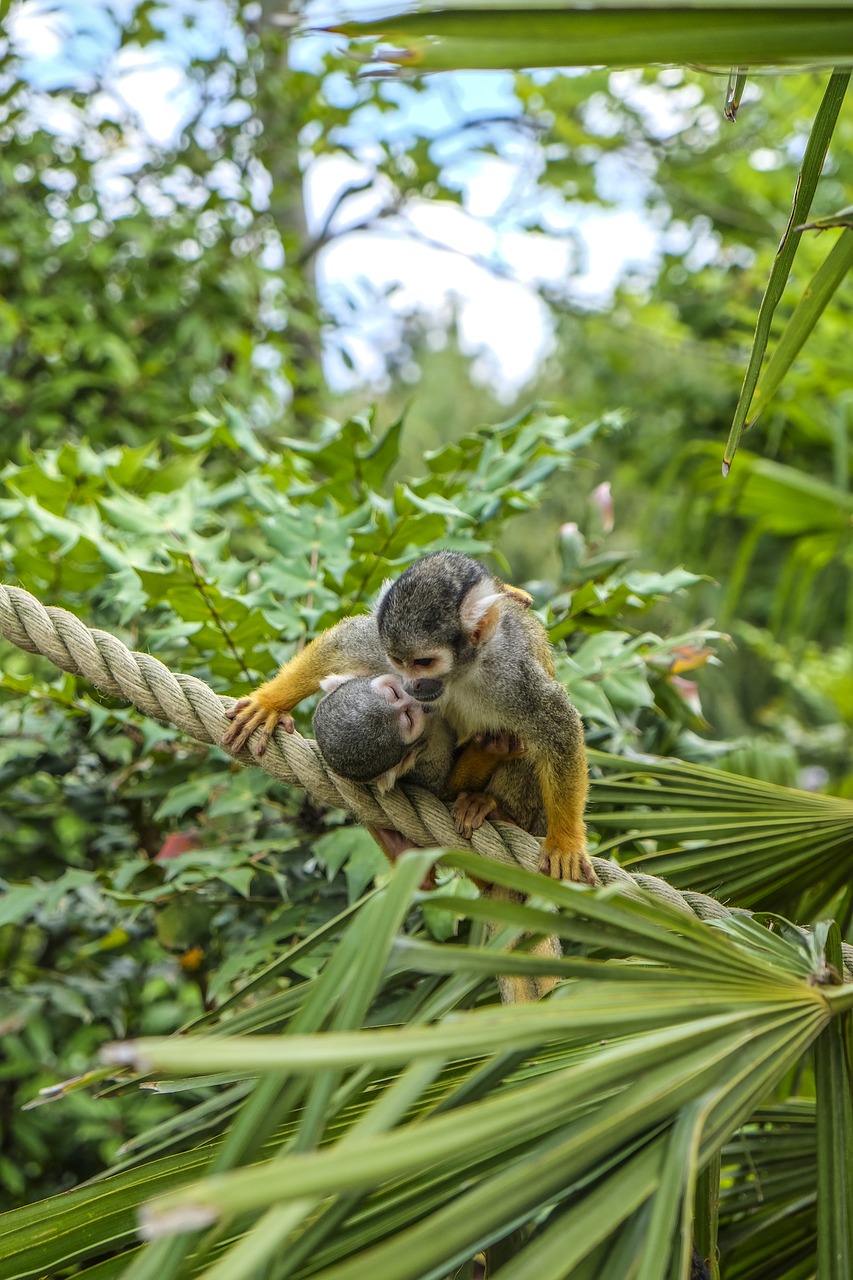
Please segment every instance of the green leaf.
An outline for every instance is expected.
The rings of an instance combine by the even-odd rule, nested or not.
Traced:
[[[41,886],[29,885],[4,885],[2,896],[0,900],[0,926],[21,923],[29,917],[43,901],[45,889]]]
[[[594,751],[589,753],[591,763],[603,776],[593,778],[589,821],[604,837],[597,850],[601,856],[617,850],[624,865],[661,875],[674,885],[726,897],[740,905],[769,910],[784,909],[801,891],[813,891],[813,912],[825,909],[838,891],[850,881],[850,835],[853,830],[853,802],[845,798],[800,791],[698,765],[649,757],[635,763]]]
[[[757,9],[749,2],[709,5],[649,3],[631,6],[626,3],[598,3],[594,9],[543,3],[538,9],[477,7],[468,0],[455,6],[445,2],[442,8],[429,13],[398,13],[368,22],[348,22],[328,29],[353,37],[372,36],[394,41],[401,49],[381,49],[377,56],[381,61],[422,70],[589,66],[636,66],[665,63],[758,67],[819,61],[833,63],[853,55],[853,24],[840,1],[804,9],[780,2]]]
[[[173,787],[158,805],[155,817],[160,820],[170,817],[182,817],[191,809],[204,807],[210,799],[212,791],[218,786],[219,780],[215,774],[206,774]]]
[[[727,475],[744,431],[758,381],[760,369],[769,340],[772,319],[790,273],[802,233],[797,229],[807,218],[850,78],[850,72],[837,71],[831,77],[812,127],[797,180],[791,214],[779,247],[760,308],[751,352],[724,455],[723,474]],[[752,58],[741,61],[753,63]]]
[[[796,357],[841,283],[853,266],[853,229],[847,228],[838,239],[827,257],[810,282],[778,341],[772,356],[756,386],[752,403],[753,413],[743,429],[748,429],[771,400]]]

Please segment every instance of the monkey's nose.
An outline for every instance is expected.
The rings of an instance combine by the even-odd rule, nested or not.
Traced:
[[[443,692],[443,683],[439,680],[427,678],[421,678],[404,682],[404,688],[420,702],[429,703],[438,699]]]

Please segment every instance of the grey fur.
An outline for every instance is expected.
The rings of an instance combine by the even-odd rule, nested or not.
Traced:
[[[535,766],[529,758],[517,758],[510,761],[499,763],[486,786],[486,791],[497,799],[502,807],[518,826],[536,836],[545,836],[547,822],[541,789]]]
[[[322,699],[315,710],[313,721],[315,738],[328,765],[339,775],[358,782],[371,781],[398,764],[410,748],[402,743],[397,723],[397,710],[372,689],[371,676],[350,679]]]
[[[533,724],[539,747],[546,756],[563,757],[583,749],[582,724],[564,689],[544,669],[531,650],[531,633],[543,628],[518,602],[507,596],[502,598],[500,619],[493,635],[479,647],[468,643],[459,621],[460,606],[470,590],[486,580],[499,592],[503,586],[484,567],[460,553],[439,552],[418,561],[387,589],[376,615],[380,640],[385,652],[406,660],[424,650],[447,644],[458,655],[453,670],[443,677],[447,687],[441,707],[462,743],[474,733],[486,730],[516,732],[527,741]],[[537,635],[540,648],[548,643]]]

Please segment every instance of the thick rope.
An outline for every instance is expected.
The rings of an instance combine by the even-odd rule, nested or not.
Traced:
[[[232,723],[225,715],[236,699],[220,696],[196,677],[176,674],[151,655],[131,650],[109,633],[89,628],[65,609],[45,606],[22,588],[0,585],[0,634],[23,651],[44,655],[64,671],[83,677],[109,695],[128,701],[149,716],[174,725],[196,740],[219,746]],[[330,772],[314,741],[276,729],[263,756],[256,757],[247,749],[231,754],[243,764],[255,764],[277,779],[298,786],[326,804],[348,810],[361,824],[374,824],[397,830],[419,847],[447,847],[467,849],[508,864],[536,871],[539,861],[539,841],[512,824],[487,822],[467,841],[456,832],[448,807],[429,791],[412,786],[379,793],[376,788],[347,781]],[[613,861],[591,858],[598,882],[643,890],[703,920],[723,919],[737,913],[705,894],[679,891],[660,878],[641,873],[629,873]],[[844,944],[845,970],[853,976],[853,948]]]

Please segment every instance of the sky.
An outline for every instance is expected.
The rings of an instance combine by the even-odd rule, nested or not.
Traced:
[[[355,361],[355,373],[330,351],[325,374],[336,390],[358,380],[382,385],[385,352],[394,345],[395,319],[419,310],[431,314],[439,327],[455,312],[462,349],[474,357],[473,373],[509,400],[532,377],[551,344],[552,320],[535,287],[543,283],[568,294],[575,303],[592,306],[606,301],[625,268],[648,267],[660,251],[656,232],[642,217],[637,192],[615,175],[620,207],[605,213],[563,205],[548,212],[558,234],[533,233],[523,226],[524,184],[535,190],[535,144],[518,139],[505,146],[505,156],[460,156],[447,171],[463,193],[462,208],[440,201],[423,201],[410,215],[414,238],[393,225],[336,238],[317,258],[317,283],[325,302],[334,310],[336,297],[381,297],[348,340],[347,349]],[[184,70],[188,56],[211,57],[222,42],[239,38],[228,31],[227,6],[219,0],[182,0],[157,12],[165,40],[154,48],[117,48],[110,10],[121,16],[132,9],[132,0],[28,0],[14,8],[9,22],[13,41],[25,59],[30,83],[47,90],[70,83],[88,87],[98,74],[105,109],[118,103],[136,118],[140,148],[148,139],[161,145],[177,135],[192,108],[193,91]],[[459,119],[516,113],[511,77],[505,73],[470,72],[431,77],[423,94],[401,92],[394,128],[437,134]],[[309,230],[318,231],[342,186],[365,175],[351,159],[330,156],[312,165],[304,188]],[[292,41],[292,64],[315,69],[327,37],[310,36]],[[344,205],[338,225],[347,226],[367,213],[378,192],[368,191]]]

